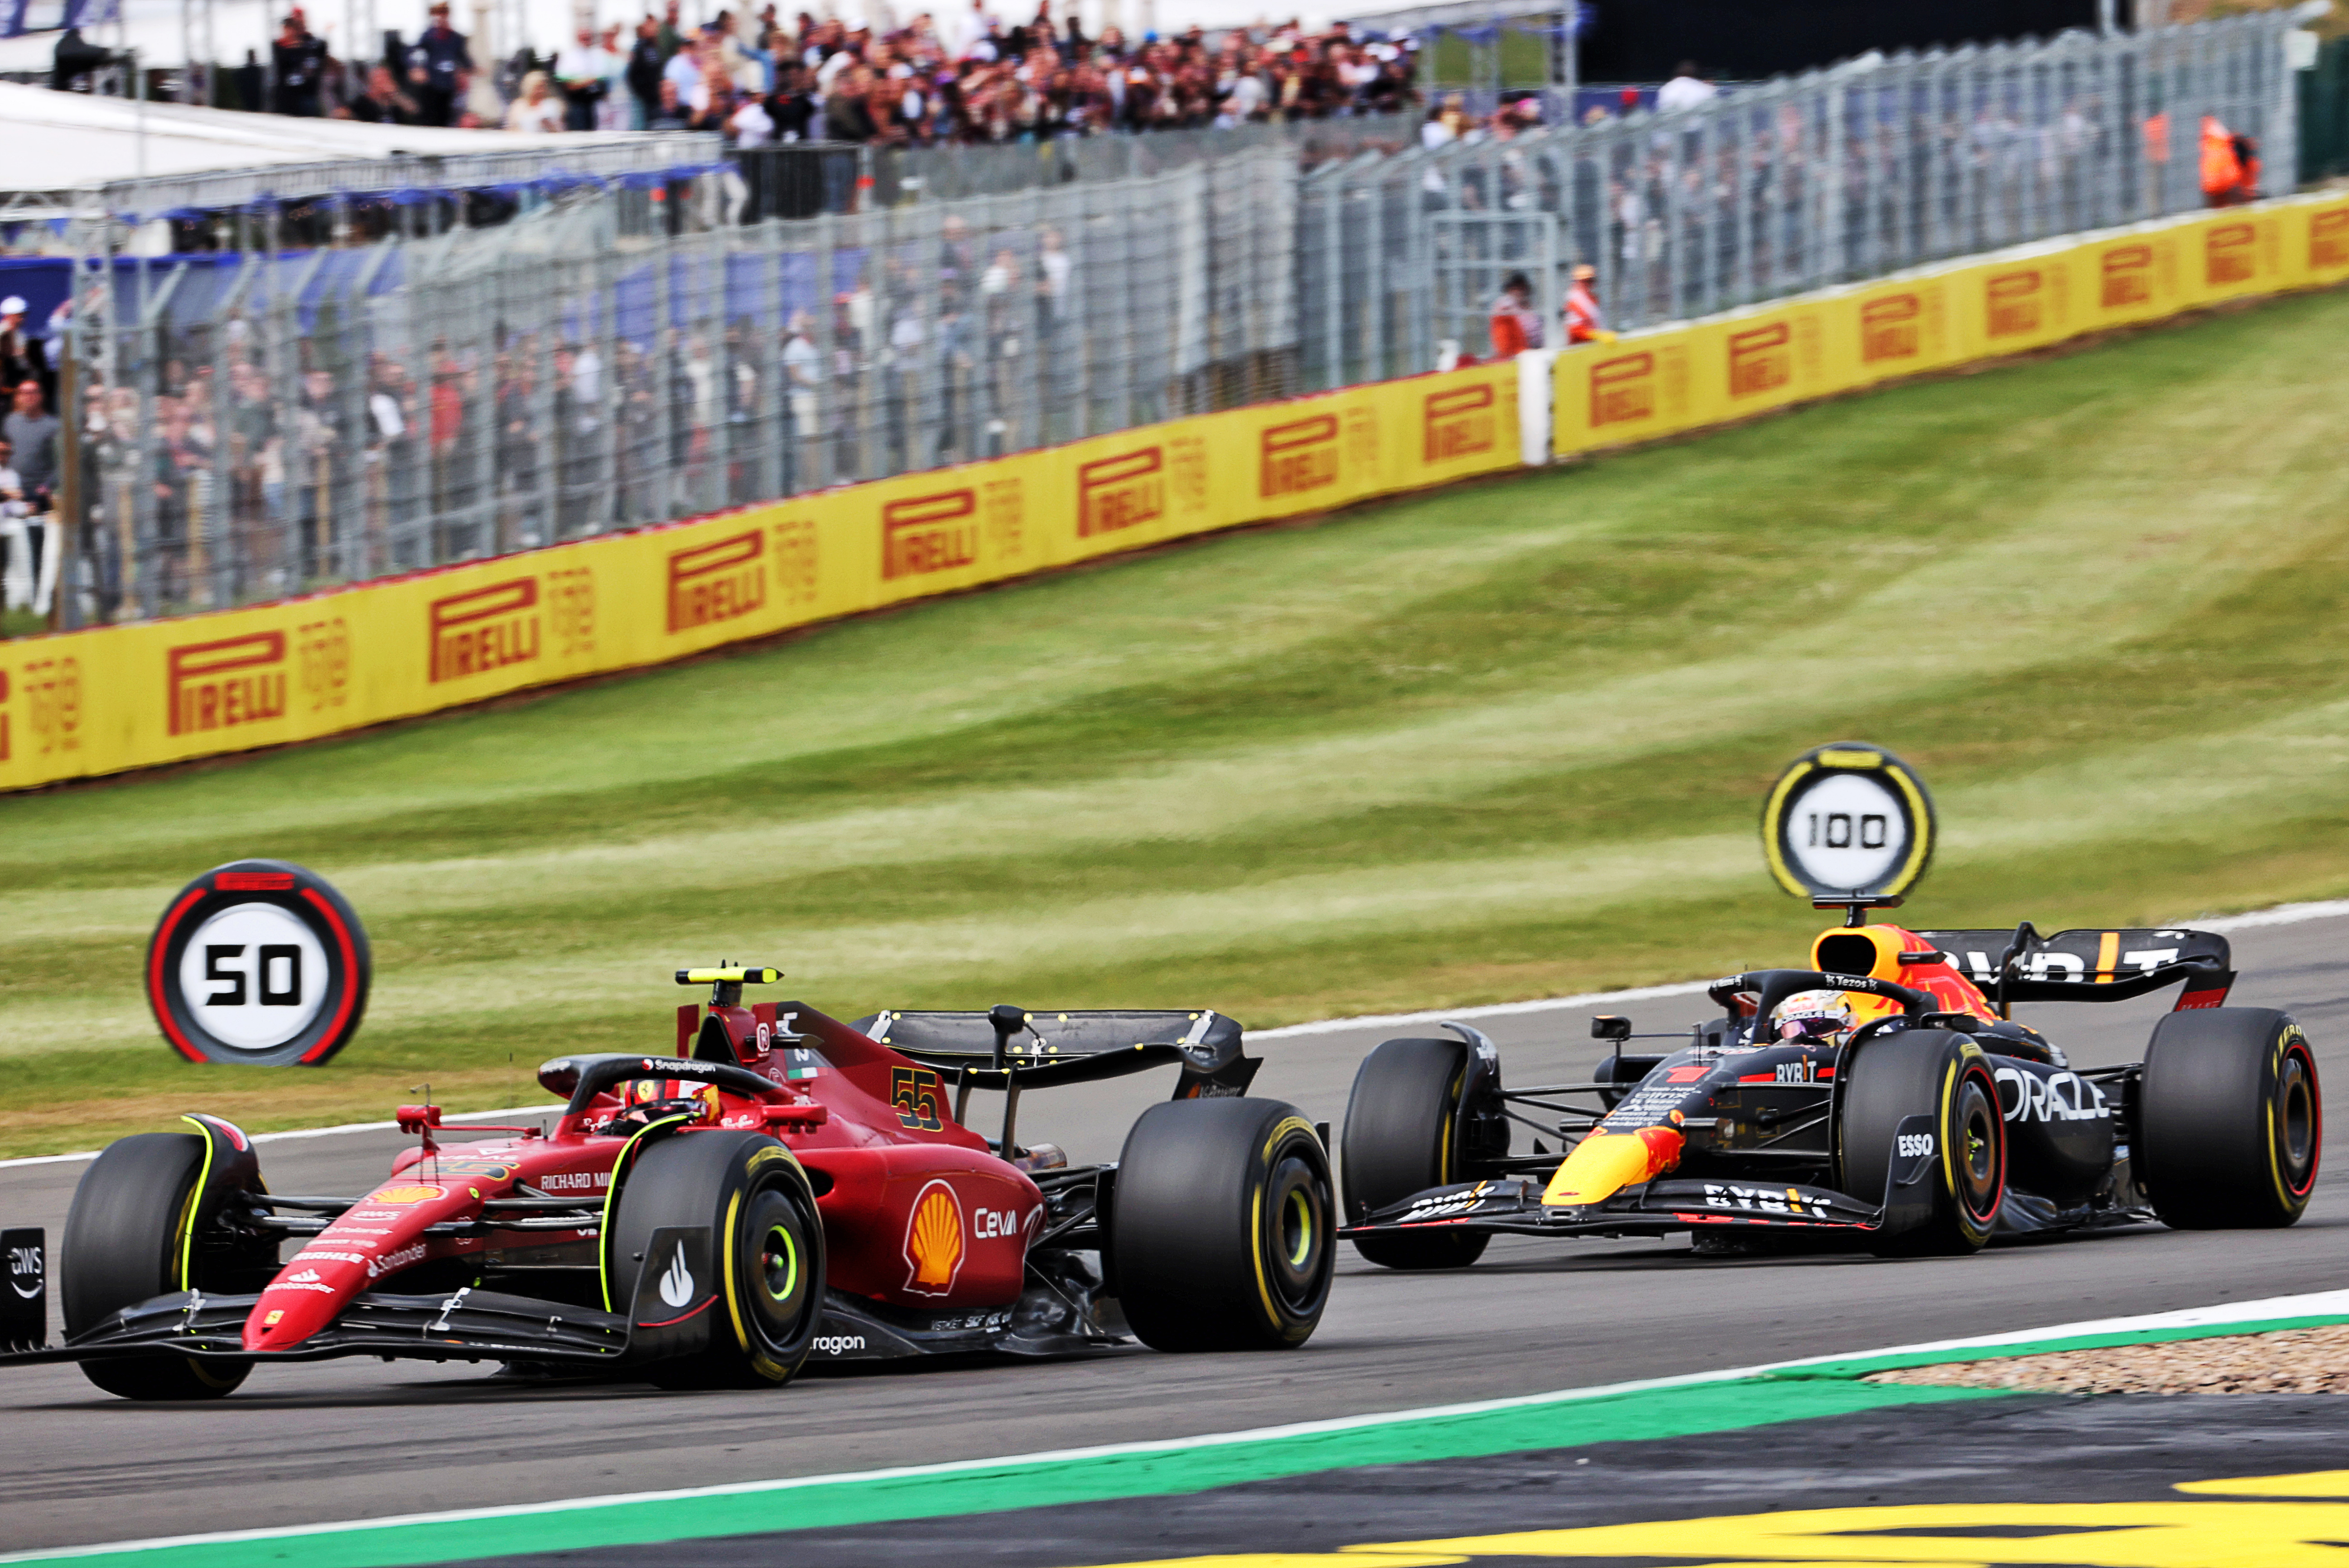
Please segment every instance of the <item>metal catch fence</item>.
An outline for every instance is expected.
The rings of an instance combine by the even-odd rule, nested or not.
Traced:
[[[2296,87],[2284,53],[2289,14],[2264,12],[2155,32],[1872,57],[1740,90],[1699,107],[1331,165],[1305,179],[1299,227],[1325,254],[1301,255],[1305,379],[1316,389],[1430,365],[1438,340],[1482,352],[1487,312],[1510,273],[1525,271],[1554,333],[1568,266],[1588,265],[1609,326],[1621,329],[1693,317],[1955,256],[2203,206],[2201,146],[2206,115],[2258,144],[2260,195],[2292,191],[2297,183]],[[1398,363],[1398,327],[1427,322]]]
[[[64,615],[69,625],[212,608],[1043,445],[1182,415],[1433,369],[1446,341],[1479,354],[1502,279],[1523,270],[1553,335],[1570,266],[1589,264],[1609,326],[1638,327],[2015,243],[2199,207],[2203,116],[2259,141],[2263,194],[2293,188],[2296,128],[2282,16],[2261,14],[2185,28],[1864,62],[1748,89],[1696,109],[1431,149],[1331,145],[1310,169],[1294,137],[1126,139],[919,164],[920,199],[803,218],[735,223],[720,177],[657,189],[582,185],[502,225],[297,252],[94,260],[82,270],[67,395],[79,431]],[[777,185],[759,197],[783,210],[817,199]],[[997,188],[944,195],[956,179]]]

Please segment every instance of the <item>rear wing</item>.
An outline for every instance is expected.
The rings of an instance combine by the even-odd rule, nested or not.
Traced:
[[[2002,1010],[2013,1002],[2125,1000],[2183,981],[2178,1012],[2222,1006],[2235,979],[2228,940],[2217,933],[2182,929],[2074,929],[2042,935],[2027,921],[2012,929],[1918,930],[1914,934],[1947,954],[1951,963],[1972,979]]]
[[[1102,1080],[1171,1064],[1182,1066],[1174,1098],[1244,1096],[1260,1062],[1242,1054],[1242,1029],[1237,1021],[1210,1010],[1034,1012],[1002,1005],[984,1012],[885,1011],[855,1023],[855,1029],[902,1054],[937,1070],[957,1086],[994,1089],[1044,1087]]]

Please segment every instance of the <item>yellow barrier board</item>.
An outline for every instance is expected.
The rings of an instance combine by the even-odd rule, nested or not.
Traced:
[[[806,495],[693,521],[578,542],[272,605],[0,644],[0,791],[305,740],[602,672],[655,665],[721,645],[1206,532],[1298,514],[1518,466],[1517,368],[1499,364],[1173,421],[1036,452]]]
[[[1517,367],[1501,363],[1171,421],[1031,453],[823,492],[704,518],[336,590],[300,600],[0,645],[0,792],[323,736],[598,673],[656,665],[714,647],[1220,529],[1314,513],[1518,466]],[[1656,438],[1948,366],[2022,352],[2218,301],[2349,280],[2349,196],[2331,194],[2209,213],[2035,246],[1640,334],[1559,355],[1554,368],[1554,451],[1560,455]]]
[[[2331,193],[2179,217],[2121,231],[2052,242],[1626,337],[1560,355],[1555,367],[1554,451],[1561,455],[1648,440],[1912,374],[2042,348],[2078,335],[2164,317],[2198,306],[2349,279],[2349,197]]]

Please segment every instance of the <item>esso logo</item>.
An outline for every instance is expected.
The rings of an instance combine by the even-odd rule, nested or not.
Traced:
[[[1928,1134],[1899,1135],[1897,1139],[1897,1154],[1900,1157],[1930,1157],[1935,1152],[1935,1139],[1933,1135]]]
[[[205,1031],[231,1048],[259,1051],[277,1047],[301,1033],[316,1017],[326,992],[326,950],[307,924],[279,905],[249,901],[225,908],[203,922],[188,941],[179,965],[179,981],[185,1006]]]

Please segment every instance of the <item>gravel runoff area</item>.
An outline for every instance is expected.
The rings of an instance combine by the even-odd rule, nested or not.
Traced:
[[[2301,1330],[2137,1345],[1920,1366],[1868,1375],[1868,1382],[2085,1394],[2349,1394],[2349,1324]]]

